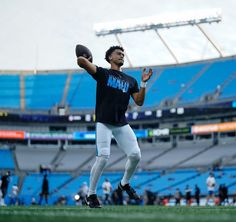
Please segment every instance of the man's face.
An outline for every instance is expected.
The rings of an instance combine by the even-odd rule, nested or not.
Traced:
[[[124,63],[124,52],[122,50],[118,49],[117,49],[113,51],[110,57],[110,63],[112,63],[112,62],[119,66],[122,66]]]

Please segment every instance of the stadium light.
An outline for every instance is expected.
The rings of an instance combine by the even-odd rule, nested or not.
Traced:
[[[119,34],[123,33],[139,31],[143,31],[155,29],[159,29],[175,27],[181,26],[192,25],[196,25],[204,23],[220,22],[222,19],[221,13],[221,9],[209,9],[205,10],[199,10],[189,11],[181,13],[162,16],[157,16],[145,17],[133,19],[129,19],[118,21],[102,23],[98,23],[94,24],[94,29],[97,36],[103,36],[113,34]]]

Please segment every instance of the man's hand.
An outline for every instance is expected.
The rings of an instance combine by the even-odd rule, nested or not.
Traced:
[[[77,63],[80,67],[84,69],[89,73],[93,75],[94,74],[95,74],[97,69],[96,66],[89,61],[90,57],[88,59],[82,56],[79,56],[77,59]]]
[[[142,74],[142,80],[143,82],[147,82],[151,77],[153,73],[153,70],[151,69],[150,68],[148,73],[146,73],[146,68],[144,68]]]
[[[83,65],[88,62],[90,62],[89,59],[88,59],[83,56],[79,56],[78,58],[77,56],[77,64],[82,68],[84,68]]]

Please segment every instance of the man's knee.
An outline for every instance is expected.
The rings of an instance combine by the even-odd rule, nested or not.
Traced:
[[[99,143],[99,145],[97,145],[97,152],[98,156],[108,156],[109,159],[110,153],[110,147],[106,145],[108,144],[105,143]]]
[[[109,159],[110,155],[99,155],[101,156],[97,156],[97,161],[98,161],[104,164],[105,165],[106,165]]]
[[[128,157],[130,160],[138,162],[141,160],[141,152],[139,151],[137,152],[131,153]]]

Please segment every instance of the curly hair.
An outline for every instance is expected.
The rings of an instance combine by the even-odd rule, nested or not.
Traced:
[[[113,51],[115,51],[117,49],[121,50],[123,53],[124,51],[123,47],[119,46],[112,46],[106,51],[105,58],[105,59],[109,64],[110,62],[109,58]]]

